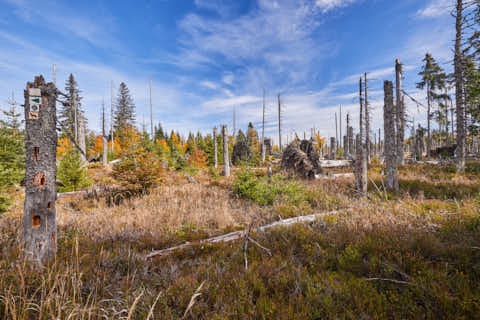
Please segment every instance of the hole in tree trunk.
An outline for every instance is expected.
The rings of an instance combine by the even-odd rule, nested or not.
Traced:
[[[34,178],[33,180],[33,184],[38,185],[41,187],[45,186],[46,182],[46,178],[44,173],[37,173]]]
[[[51,210],[53,207],[52,202],[48,202],[47,208],[49,209],[47,210]]]
[[[55,234],[55,232],[53,232],[51,236],[52,246],[54,249],[55,251],[56,249]]]
[[[40,147],[34,147],[34,153],[33,158],[34,162],[38,162],[39,148]]]
[[[40,227],[41,221],[41,220],[40,216],[36,215],[32,215],[32,227],[36,228]]]

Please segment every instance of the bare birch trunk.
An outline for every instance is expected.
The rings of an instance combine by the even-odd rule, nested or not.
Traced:
[[[41,265],[56,254],[57,233],[56,214],[56,207],[55,203],[57,194],[56,189],[56,149],[57,143],[56,120],[56,86],[52,83],[46,84],[42,76],[37,76],[33,83],[28,83],[25,92],[25,130],[26,134],[25,141],[26,157],[25,180],[26,184],[23,223],[23,238],[26,256]],[[40,102],[35,106],[36,101]]]
[[[384,145],[385,151],[386,173],[386,187],[391,190],[398,191],[399,187],[398,182],[397,159],[396,155],[395,136],[395,130],[393,96],[393,84],[389,81],[385,81],[384,84],[384,132]]]

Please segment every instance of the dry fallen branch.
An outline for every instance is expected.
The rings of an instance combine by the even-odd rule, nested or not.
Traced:
[[[185,319],[187,315],[187,314],[191,309],[194,305],[196,301],[196,298],[200,296],[201,294],[201,292],[200,292],[205,282],[205,279],[196,290],[194,294],[193,294],[187,307],[183,316],[183,319]]]
[[[174,251],[183,249],[190,246],[198,244],[203,244],[207,243],[211,244],[223,242],[228,242],[240,239],[244,237],[249,230],[241,230],[243,231],[238,231],[219,236],[206,239],[196,242],[187,242],[181,245],[165,249],[153,251],[145,256],[145,259],[149,259],[153,257],[166,255]],[[256,231],[263,231],[279,226],[288,226],[299,223],[303,223],[312,222],[319,218],[333,215],[338,214],[338,211],[331,211],[333,212],[322,213],[285,219],[278,221],[256,228]]]
[[[394,279],[382,278],[368,278],[364,280],[367,281],[381,281],[390,282],[398,284],[410,285],[414,285],[412,283],[405,281],[398,280]]]

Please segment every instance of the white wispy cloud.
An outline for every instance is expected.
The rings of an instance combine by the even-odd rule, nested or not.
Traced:
[[[316,4],[325,12],[331,10],[335,8],[346,6],[351,4],[357,1],[358,0],[316,0]]]
[[[42,1],[41,4],[36,1],[30,0],[3,0],[14,8],[13,13],[28,23],[37,24],[50,29],[54,32],[68,36],[84,40],[94,45],[102,48],[106,47],[116,49],[120,48],[118,42],[112,37],[111,33],[115,28],[114,19],[103,11],[99,10],[92,10],[87,14],[77,11],[73,11],[69,8],[60,2],[54,1]]]
[[[417,11],[417,15],[418,17],[429,18],[438,17],[450,13],[451,11],[454,7],[454,1],[450,0],[431,0],[425,7]]]

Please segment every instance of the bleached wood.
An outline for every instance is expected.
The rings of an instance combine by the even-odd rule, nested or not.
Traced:
[[[232,232],[227,234],[198,241],[194,242],[187,242],[181,245],[165,249],[153,251],[145,256],[145,259],[149,259],[153,257],[166,255],[174,251],[180,250],[194,245],[211,244],[229,242],[239,239],[243,238],[247,234],[248,230],[242,230],[240,231]],[[338,211],[331,211],[333,212],[322,213],[285,219],[275,222],[253,229],[251,231],[265,231],[271,229],[275,227],[286,226],[290,226],[294,224],[312,222],[319,218],[333,215],[338,214]]]

